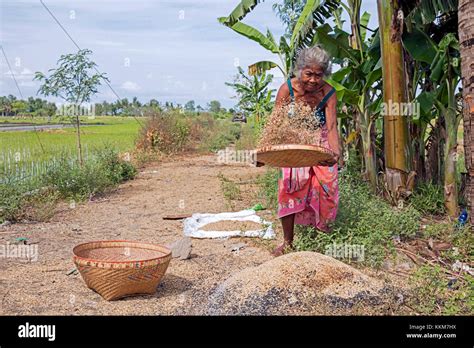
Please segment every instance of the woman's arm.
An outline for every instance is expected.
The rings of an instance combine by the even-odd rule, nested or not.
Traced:
[[[289,89],[287,84],[285,81],[285,83],[281,85],[278,91],[275,101],[275,108],[280,107],[284,105],[289,103],[291,101]]]

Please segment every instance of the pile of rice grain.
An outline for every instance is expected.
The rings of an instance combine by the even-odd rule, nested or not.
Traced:
[[[293,103],[295,104],[284,105],[274,108],[273,112],[269,116],[260,138],[259,143],[259,147],[284,144],[296,144],[307,145],[316,143],[317,133],[320,125],[314,114],[314,110],[309,106],[302,103]]]

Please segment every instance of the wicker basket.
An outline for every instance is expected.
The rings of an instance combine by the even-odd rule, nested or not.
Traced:
[[[73,250],[73,259],[77,268],[88,287],[100,294],[106,300],[114,300],[136,294],[153,294],[166,271],[172,256],[168,248],[156,244],[128,241],[96,241],[77,245]]]
[[[287,145],[278,145],[268,146],[257,149],[257,162],[276,167],[303,167],[316,166],[321,162],[330,160],[334,158],[334,153],[329,149],[315,145],[305,145],[289,144]]]

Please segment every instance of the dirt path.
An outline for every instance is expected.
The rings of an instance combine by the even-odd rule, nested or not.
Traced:
[[[226,165],[218,164],[215,156],[203,156],[190,155],[149,166],[141,171],[136,179],[124,184],[115,192],[104,198],[70,207],[66,205],[49,223],[16,224],[0,229],[0,243],[5,245],[22,236],[38,244],[38,260],[33,262],[12,258],[0,258],[0,315],[88,315],[99,314],[124,315],[202,314],[213,287],[233,273],[248,267],[258,265],[272,258],[266,247],[248,239],[210,240],[193,240],[192,258],[183,261],[173,259],[155,295],[127,298],[119,301],[107,302],[94,292],[87,288],[80,275],[66,275],[74,266],[72,262],[72,248],[77,244],[93,240],[116,239],[126,239],[168,244],[182,237],[182,221],[162,220],[163,215],[183,213],[227,211],[218,176],[219,172],[234,180],[250,181],[265,169],[238,165]],[[251,201],[253,185],[240,185],[244,189],[242,201],[238,201],[234,208],[238,210],[250,207],[256,202]],[[230,250],[229,245],[241,241],[247,242],[247,247],[237,253]],[[263,212],[265,218],[269,220],[271,212]]]

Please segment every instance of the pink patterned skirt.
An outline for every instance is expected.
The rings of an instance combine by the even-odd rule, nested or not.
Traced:
[[[322,231],[329,232],[328,223],[335,220],[337,213],[339,200],[338,179],[338,170],[337,163],[330,167],[324,166],[317,166],[297,168],[282,168],[282,176],[278,182],[278,217],[281,218],[295,213],[295,224],[306,225],[312,225],[316,228]],[[329,148],[327,140],[327,130],[324,126],[319,133],[315,144]]]

